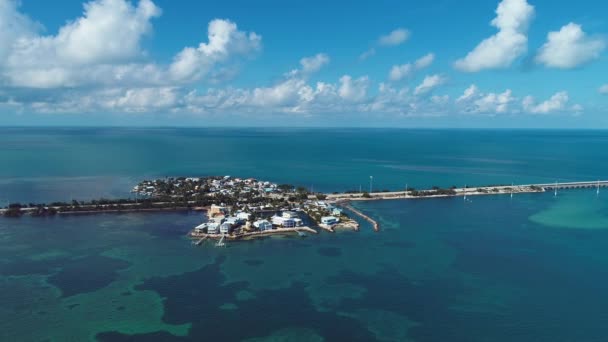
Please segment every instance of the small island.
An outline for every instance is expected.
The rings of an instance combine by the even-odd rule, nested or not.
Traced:
[[[470,196],[489,195],[513,195],[519,193],[540,193],[551,189],[557,195],[558,189],[593,188],[608,187],[608,181],[591,181],[560,183],[517,185],[496,185],[458,188],[454,186],[447,188],[434,187],[424,190],[419,190],[409,187],[402,191],[359,192],[351,191],[340,193],[314,193],[301,186],[297,187],[290,184],[280,184],[256,179],[225,176],[208,176],[204,177],[169,177],[142,181],[131,189],[132,197],[120,199],[102,199],[87,201],[55,202],[48,204],[30,204],[12,203],[0,210],[3,216],[16,218],[26,214],[33,216],[77,215],[104,213],[179,211],[202,211],[201,222],[187,234],[199,245],[206,239],[218,240],[218,245],[224,245],[226,240],[246,240],[273,235],[298,235],[317,234],[319,230],[334,232],[339,229],[359,231],[359,223],[348,215],[355,215],[369,222],[375,231],[381,230],[378,222],[349,204],[353,201],[462,197],[465,202],[471,202]]]

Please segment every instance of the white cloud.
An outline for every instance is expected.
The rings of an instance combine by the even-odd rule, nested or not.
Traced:
[[[547,42],[540,48],[536,57],[536,62],[549,67],[565,69],[573,68],[589,62],[600,57],[601,52],[606,48],[606,42],[601,38],[588,37],[580,25],[574,23],[570,23],[562,27],[559,31],[549,32],[547,36]]]
[[[34,31],[18,30],[1,68],[9,83],[16,86],[29,87],[42,87],[71,86],[80,82],[77,76],[90,72],[94,66],[115,64],[142,57],[143,53],[140,46],[142,38],[151,31],[150,20],[160,15],[160,9],[149,0],[140,0],[136,7],[123,0],[97,0],[85,4],[83,16],[61,27],[57,35],[41,36]],[[20,16],[17,12],[8,15]],[[2,11],[12,9],[4,7]],[[90,77],[81,76],[82,80]]]
[[[401,44],[405,42],[410,37],[411,33],[407,30],[403,28],[398,28],[386,35],[381,36],[378,41],[378,44],[382,46],[396,46]]]
[[[414,94],[416,95],[420,95],[425,94],[431,91],[437,87],[445,83],[446,82],[446,78],[440,75],[436,74],[433,75],[427,76],[426,76],[422,82],[422,83],[418,85],[415,89]]]
[[[603,94],[608,95],[608,84],[605,84],[601,86],[600,87],[598,90],[600,94]]]
[[[474,101],[475,108],[475,112],[480,113],[505,113],[508,111],[510,103],[511,103],[515,100],[510,89],[508,89],[501,94],[491,93],[485,95],[478,99]]]
[[[227,60],[234,55],[247,55],[260,49],[261,47],[261,37],[253,32],[248,33],[239,30],[236,24],[228,20],[220,19],[215,19],[210,22],[208,28],[208,42],[199,44],[197,48],[189,47],[184,49],[176,55],[173,62],[169,68],[169,74],[175,81],[194,80],[199,79],[208,73],[209,71],[216,63]]]
[[[391,69],[389,73],[389,80],[394,81],[398,81],[411,75],[414,69],[411,63],[405,63],[407,64],[399,65],[394,65]]]
[[[367,59],[375,55],[376,53],[376,49],[374,48],[370,48],[364,52],[359,56],[359,60],[362,61]]]
[[[502,0],[499,4],[496,10],[497,16],[492,20],[491,24],[499,30],[495,35],[485,39],[463,58],[456,61],[454,65],[456,69],[467,72],[477,72],[485,69],[504,68],[509,66],[518,58],[527,52],[527,32],[529,24],[534,15],[534,7],[528,4],[526,0]]]
[[[431,65],[435,57],[433,53],[428,54],[417,59],[414,63],[408,63],[400,65],[394,65],[391,69],[389,73],[389,80],[394,81],[398,81],[403,79],[412,75],[415,71],[423,69]]]
[[[427,53],[429,54],[423,56],[417,60],[415,61],[414,65],[416,69],[422,69],[430,66],[433,62],[436,56],[432,53]]]
[[[302,68],[302,72],[307,73],[313,73],[318,71],[325,65],[329,64],[330,60],[329,56],[323,53],[319,53],[314,56],[302,58],[300,61]]]
[[[111,87],[138,86],[145,87],[170,86],[176,83],[195,81],[207,75],[210,79],[220,79],[235,69],[221,67],[236,56],[243,56],[260,49],[261,37],[256,34],[239,31],[233,22],[217,19],[209,22],[208,43],[202,43],[196,48],[185,48],[175,57],[172,65],[164,66],[145,61],[147,54],[141,47],[144,37],[152,31],[151,20],[161,15],[161,10],[150,0],[140,0],[135,3],[125,0],[94,0],[84,4],[84,14],[59,28],[55,35],[39,35],[39,26],[18,11],[14,1],[0,0],[0,86],[31,88],[54,88],[87,86],[96,87],[107,86]]]
[[[552,96],[547,100],[537,104],[535,100],[532,96],[527,96],[523,99],[522,104],[524,111],[531,113],[540,114],[544,114],[566,110],[569,99],[568,93],[565,91],[560,91]]]
[[[472,84],[464,91],[463,95],[458,98],[457,101],[458,102],[466,101],[472,98],[477,94],[479,93],[479,91],[478,87],[474,84]]]
[[[353,80],[352,77],[348,75],[345,75],[340,78],[340,85],[338,91],[341,98],[351,101],[361,101],[366,97],[367,91],[369,84],[369,80],[367,76],[364,76]]]
[[[491,115],[505,113],[509,112],[510,106],[515,100],[510,89],[508,89],[501,93],[482,93],[476,85],[472,83],[456,101],[457,108],[458,108],[465,113],[484,114]]]

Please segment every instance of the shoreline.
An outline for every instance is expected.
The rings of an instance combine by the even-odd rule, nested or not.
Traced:
[[[250,232],[244,233],[237,235],[225,234],[227,235],[219,234],[214,234],[200,233],[192,232],[188,233],[188,237],[192,239],[211,239],[218,240],[225,236],[225,239],[232,240],[244,240],[261,237],[275,235],[279,235],[302,232],[305,232],[313,234],[319,234],[316,230],[306,226],[300,226],[302,227],[290,228],[278,228],[264,231]]]

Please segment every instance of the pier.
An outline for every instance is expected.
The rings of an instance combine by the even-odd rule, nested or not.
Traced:
[[[378,222],[355,208],[348,204],[343,204],[343,207],[354,213],[365,220],[371,223],[375,232],[377,232],[380,230],[380,226]]]

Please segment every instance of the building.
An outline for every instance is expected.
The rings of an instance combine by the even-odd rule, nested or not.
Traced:
[[[339,218],[332,216],[325,216],[327,217],[322,217],[321,220],[322,223],[327,225],[331,225],[339,223]]]
[[[343,211],[342,209],[338,208],[333,208],[331,212],[332,216],[341,216]]]
[[[250,219],[251,215],[252,214],[244,212],[240,212],[238,213],[237,213],[236,217],[244,221],[248,221]]]
[[[210,234],[218,234],[219,232],[220,224],[216,222],[212,221],[213,222],[209,222],[205,225],[207,225],[207,233]]]
[[[243,224],[245,220],[239,218],[235,216],[230,216],[232,217],[227,217],[224,222],[230,223],[233,226],[237,226]]]
[[[295,227],[296,225],[296,219],[283,217],[282,215],[280,216],[276,215],[271,218],[272,222],[273,225],[281,227],[290,228]]]
[[[296,212],[290,211],[283,211],[282,213],[282,217],[285,218],[298,218],[298,214]]]
[[[228,223],[229,222],[224,222],[219,226],[219,230],[221,234],[228,234],[230,231],[232,227],[232,224]]]
[[[269,221],[265,220],[258,220],[253,223],[254,227],[260,230],[261,231],[271,230],[272,229],[272,225]]]

